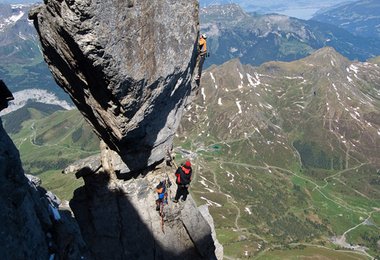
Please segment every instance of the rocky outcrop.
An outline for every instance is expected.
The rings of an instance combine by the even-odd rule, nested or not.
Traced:
[[[173,203],[169,198],[168,203],[163,207],[164,217],[162,219],[157,211],[155,202],[157,195],[155,188],[160,181],[170,179],[173,184],[169,189],[168,197],[175,197],[176,185],[173,178],[175,169],[164,164],[160,164],[152,171],[146,172],[144,177],[134,178],[127,180],[121,180],[113,167],[111,157],[117,157],[116,152],[102,148],[101,163],[99,168],[97,156],[83,160],[65,169],[66,175],[72,171],[84,179],[85,185],[75,191],[74,197],[69,203],[81,228],[83,236],[94,258],[100,259],[215,259],[215,244],[212,234],[212,229],[206,219],[199,210],[190,196],[185,202]],[[218,247],[219,259],[222,259],[222,250]]]
[[[79,227],[69,211],[59,209],[60,200],[53,194],[40,187],[41,182],[38,178],[31,176],[25,177],[18,150],[4,129],[0,118],[0,229],[0,250],[2,259],[48,259],[52,254],[56,255],[61,259],[80,259],[81,256],[87,257],[88,253],[80,233]],[[7,107],[7,101],[2,94],[0,97],[0,103]]]
[[[126,172],[141,170],[162,160],[166,149],[170,147],[185,105],[191,92],[191,76],[195,63],[198,23],[198,1],[192,0],[164,1],[92,1],[52,0],[32,10],[29,14],[34,23],[40,37],[44,57],[58,84],[68,92],[77,107],[92,125],[95,131],[110,148],[117,151],[126,165]]]
[[[92,1],[50,0],[31,11],[30,15],[40,36],[44,56],[58,84],[67,91],[78,108],[87,119],[101,139],[101,154],[81,161],[65,169],[64,173],[74,172],[78,178],[83,177],[85,185],[76,190],[70,204],[80,227],[84,239],[93,257],[99,259],[215,259],[215,248],[210,225],[199,211],[191,198],[180,204],[170,203],[164,207],[165,218],[161,218],[155,208],[156,193],[155,188],[159,181],[168,178],[165,172],[174,170],[164,168],[161,163],[170,148],[186,104],[190,103],[192,88],[191,79],[195,64],[198,27],[198,1],[191,0],[133,1]],[[173,196],[176,188],[174,184],[170,189]]]
[[[211,228],[212,233],[212,237],[214,241],[215,249],[215,254],[217,259],[223,259],[224,252],[223,247],[219,242],[217,239],[216,234],[214,223],[214,221],[208,209],[208,206],[206,205],[202,205],[198,207],[198,208],[200,212],[206,221],[207,221]]]

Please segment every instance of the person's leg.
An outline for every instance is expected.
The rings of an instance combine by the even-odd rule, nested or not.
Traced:
[[[178,184],[176,194],[173,202],[178,202],[179,199],[181,195],[181,188]]]
[[[199,79],[200,79],[202,72],[203,65],[205,60],[205,55],[200,55],[200,58],[198,66],[198,75]]]
[[[187,197],[187,196],[189,193],[187,188],[185,186],[183,193],[182,201],[186,201]]]
[[[157,199],[156,202],[156,211],[159,211],[160,209],[160,204],[161,200],[159,199]]]

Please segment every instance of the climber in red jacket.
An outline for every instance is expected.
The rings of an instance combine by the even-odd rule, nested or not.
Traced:
[[[189,192],[188,193],[188,188],[190,184],[192,175],[191,161],[187,160],[184,165],[183,165],[177,169],[175,173],[177,186],[177,189],[175,197],[173,201],[176,204],[182,195],[182,201],[185,201]]]

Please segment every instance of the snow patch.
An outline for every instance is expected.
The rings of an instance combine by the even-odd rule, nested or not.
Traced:
[[[231,177],[231,179],[229,180],[231,183],[235,181],[234,180],[235,175],[228,171],[226,171],[227,175],[227,177]]]
[[[255,87],[254,88],[261,84],[259,76],[255,71],[255,77],[254,77],[247,73],[247,75],[246,73],[249,82],[251,86]]]
[[[206,188],[210,187],[205,183],[205,180],[201,180],[201,181],[198,182],[200,183]]]
[[[237,113],[241,114],[242,112],[241,106],[240,103],[242,101],[236,101],[236,104],[239,110],[239,112]]]
[[[222,103],[221,98],[218,98],[218,105],[222,105]]]
[[[13,15],[10,17],[6,19],[5,20],[6,23],[14,23],[21,19],[24,14],[24,12],[22,11],[20,11],[19,14],[15,15]]]
[[[301,76],[292,77],[288,76],[285,76],[286,79],[305,79]]]
[[[210,75],[214,83],[216,83],[215,76],[214,78],[213,73],[210,72]]]
[[[354,71],[356,75],[358,72],[358,67],[352,64],[351,64],[349,68],[353,71]]]
[[[335,91],[336,91],[337,98],[340,102],[341,101],[340,96],[338,92],[337,88],[333,82],[332,85]]]
[[[222,205],[213,201],[210,200],[204,197],[199,197],[203,200],[205,200],[207,205],[210,206],[222,207]]]
[[[233,47],[230,47],[229,51],[232,53],[234,53],[238,51],[238,49]]]
[[[206,97],[204,89],[205,88],[201,88],[201,93],[203,97],[204,102],[206,99]]]

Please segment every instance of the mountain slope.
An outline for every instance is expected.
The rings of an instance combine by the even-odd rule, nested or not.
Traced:
[[[248,64],[258,65],[268,61],[274,60],[287,61],[296,60],[304,57],[323,47],[328,46],[335,48],[338,52],[352,60],[358,59],[363,61],[369,58],[380,54],[380,47],[379,41],[366,39],[354,36],[346,31],[334,26],[314,21],[306,21],[281,15],[263,15],[247,14],[238,5],[224,5],[222,6],[211,6],[207,8],[201,9],[200,17],[201,23],[201,29],[209,35],[208,42],[208,49],[211,54],[210,58],[206,59],[206,65],[217,64],[221,64],[232,58],[240,58],[241,62]]]
[[[177,149],[177,153],[192,157],[196,168],[196,174],[192,190],[198,201],[208,203],[216,224],[219,239],[224,244],[225,254],[234,257],[252,256],[274,245],[280,248],[291,247],[301,244],[324,245],[334,248],[330,241],[335,241],[337,245],[363,251],[365,248],[353,246],[361,243],[370,248],[368,252],[373,256],[380,254],[376,244],[368,241],[377,241],[378,227],[380,223],[380,181],[376,172],[380,165],[380,88],[380,69],[378,65],[370,63],[351,62],[330,48],[323,48],[307,58],[289,63],[269,62],[257,68],[240,64],[238,60],[232,60],[218,67],[211,67],[203,77],[197,100],[183,121],[177,144],[181,144],[181,149]],[[376,226],[367,225],[365,219]]]
[[[13,112],[12,114],[3,116],[3,122],[4,128],[8,134],[15,134],[19,132],[22,128],[22,124],[26,121],[32,119],[36,120],[37,119],[41,119],[48,116],[57,111],[62,110],[62,107],[55,105],[48,105],[41,103],[30,103],[19,109]]]
[[[380,2],[376,0],[363,0],[352,3],[347,3],[341,4],[337,6],[324,11],[321,11],[311,18],[316,21],[332,24],[348,31],[357,36],[375,38],[380,39]]]
[[[61,89],[57,86],[49,70],[47,65],[43,59],[39,46],[37,35],[32,23],[28,18],[28,13],[33,4],[0,4],[0,77],[7,85],[12,92],[35,88],[47,90],[56,94],[61,99],[69,101],[68,95]]]
[[[10,136],[20,152],[22,162],[25,173],[36,175],[42,179],[43,186],[57,194],[61,198],[67,200],[71,198],[74,190],[83,184],[82,180],[78,180],[72,175],[64,175],[60,172],[69,165],[79,159],[87,157],[91,155],[99,153],[99,140],[77,110],[73,110],[67,111],[57,106],[48,105],[39,103],[32,103],[19,110],[10,113],[2,117],[5,128],[9,130]]]

